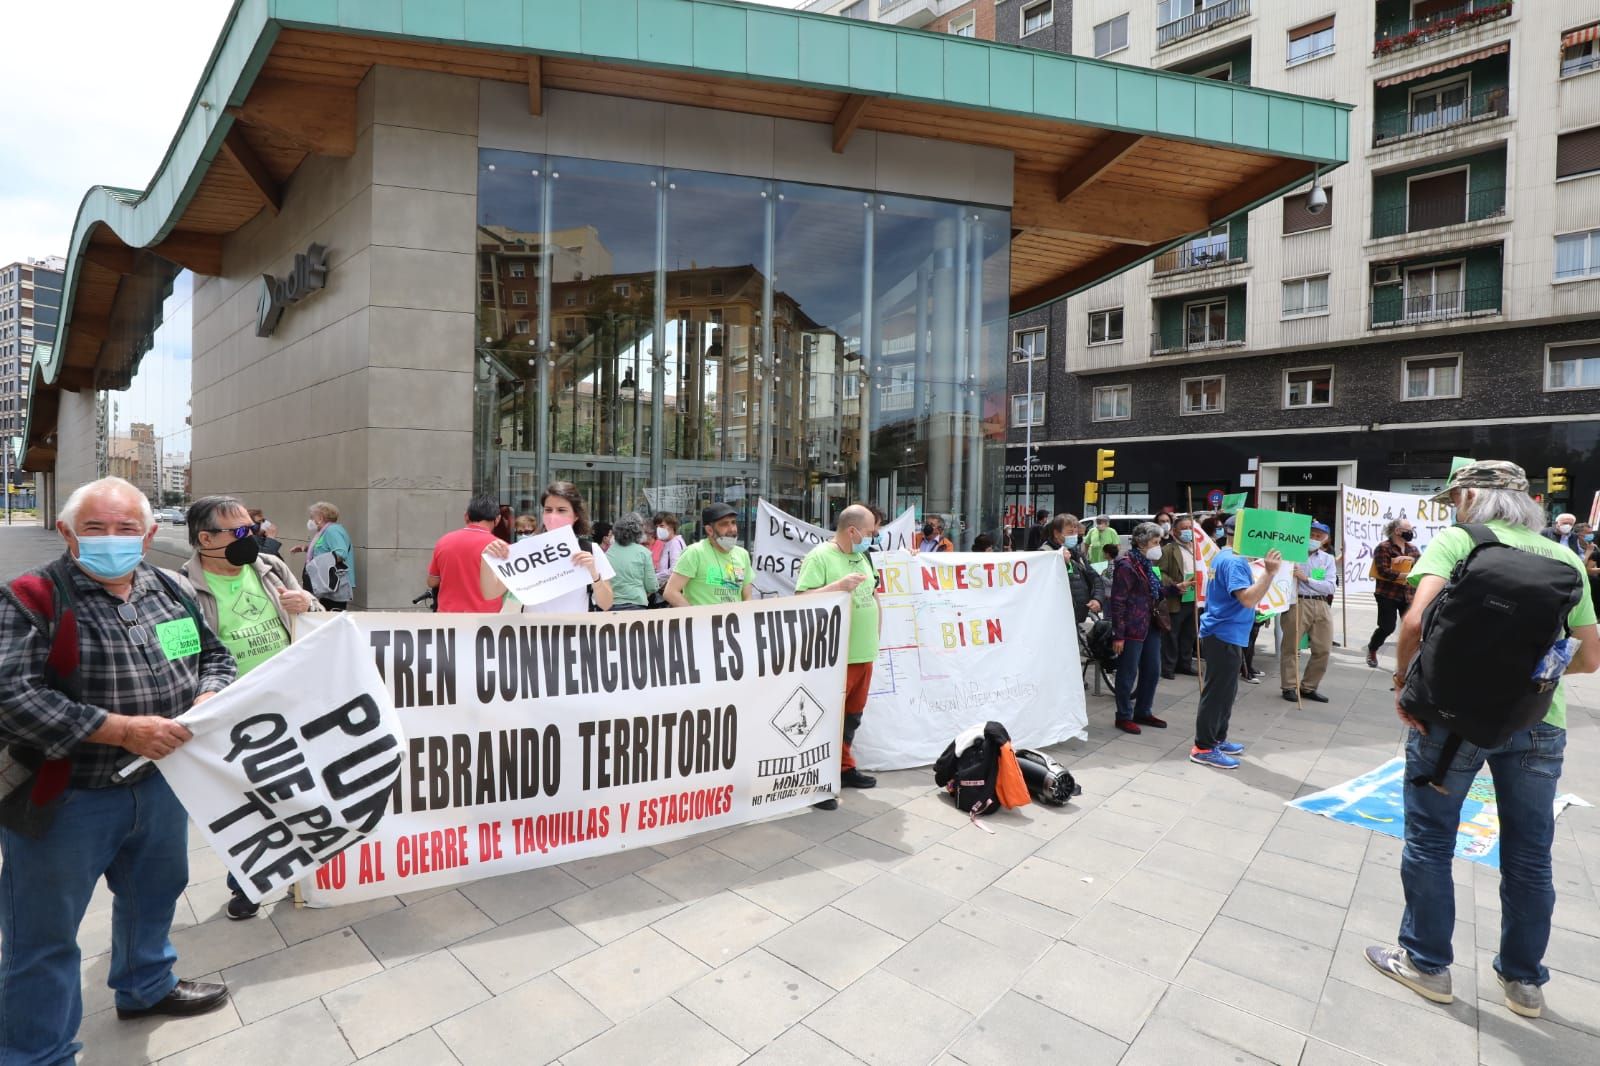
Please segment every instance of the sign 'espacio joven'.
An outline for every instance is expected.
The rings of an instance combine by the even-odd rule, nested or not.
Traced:
[[[320,244],[311,244],[305,253],[296,255],[291,272],[283,277],[264,274],[258,304],[258,317],[256,336],[265,338],[273,334],[287,305],[296,303],[325,286],[327,267],[327,248]]]

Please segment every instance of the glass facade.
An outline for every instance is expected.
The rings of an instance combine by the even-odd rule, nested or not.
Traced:
[[[479,325],[475,369],[475,487],[524,513],[534,510],[540,486],[553,479],[577,483],[594,518],[609,521],[627,510],[672,511],[695,533],[701,506],[718,499],[739,507],[748,538],[757,496],[808,521],[830,526],[843,506],[862,498],[896,514],[906,507],[943,515],[960,543],[999,525],[998,479],[1005,431],[1003,364],[1007,328],[1009,213],[1005,209],[667,168],[488,150],[480,152],[478,240]]]

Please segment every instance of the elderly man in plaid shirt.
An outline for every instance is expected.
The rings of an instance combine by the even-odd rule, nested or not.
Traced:
[[[51,817],[17,816],[10,799],[0,820],[0,1062],[22,1066],[70,1065],[81,1046],[75,1039],[82,1014],[78,928],[97,882],[103,874],[113,895],[111,985],[119,1019],[204,1013],[227,1002],[225,986],[177,979],[169,928],[188,877],[187,816],[160,774],[148,764],[122,780],[115,772],[135,755],[160,760],[191,736],[173,717],[216,694],[236,677],[233,658],[196,611],[182,581],[142,562],[156,528],[148,501],[131,483],[110,477],[81,487],[65,502],[57,526],[68,549],[47,567],[9,583],[0,599],[0,737],[13,771],[45,761],[24,795],[39,797],[64,783]],[[54,632],[68,633],[68,618],[54,619],[68,605],[76,623],[77,665],[73,669],[70,640],[51,642]]]

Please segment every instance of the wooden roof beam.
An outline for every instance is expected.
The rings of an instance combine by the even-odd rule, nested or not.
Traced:
[[[1057,177],[1055,194],[1058,201],[1064,201],[1105,177],[1113,167],[1142,143],[1145,138],[1141,135],[1113,132],[1104,137],[1078,159],[1064,168]]]
[[[1090,285],[1155,253],[1159,246],[1146,246],[1126,245],[1105,253],[1085,264],[1049,282],[1014,296],[1011,301],[1011,312],[1015,314],[1070,294],[1081,288]]]
[[[529,102],[529,114],[535,116],[541,116],[543,102],[542,79],[542,58],[537,55],[533,55],[528,58],[527,79]]]
[[[1316,165],[1302,160],[1289,160],[1278,163],[1261,173],[1212,200],[1208,206],[1213,219],[1224,219],[1284,189],[1304,182],[1312,176]]]
[[[1046,236],[1085,238],[1139,246],[1159,245],[1193,232],[1205,230],[1211,223],[1210,205],[1204,200],[1149,195],[1140,191],[1101,183],[1080,190],[1063,203],[1056,200],[1054,177],[1048,173],[1021,171],[1015,173],[1012,224],[1018,228]]]
[[[870,96],[859,94],[850,94],[845,99],[833,122],[833,132],[832,149],[834,153],[841,154],[861,122],[867,107],[871,100]]]
[[[228,130],[221,147],[221,154],[230,159],[261,199],[264,207],[275,215],[282,209],[282,191],[280,185],[267,170],[255,151],[245,139],[241,126],[236,121]]]
[[[243,124],[262,130],[311,154],[346,158],[354,155],[356,142],[356,89],[304,83],[272,78],[260,78],[242,105],[228,108],[227,113]]]
[[[217,235],[176,231],[161,242],[151,247],[150,251],[182,267],[204,276],[219,276],[222,272],[222,239]]]

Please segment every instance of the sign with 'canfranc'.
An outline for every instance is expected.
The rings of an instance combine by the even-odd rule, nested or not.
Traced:
[[[396,708],[405,736],[397,787],[388,795],[389,811],[369,837],[323,866],[301,887],[311,904],[337,904],[452,884],[651,845],[809,805],[837,791],[845,660],[849,636],[848,595],[839,593],[790,600],[634,614],[516,615],[355,614],[367,657]],[[327,623],[304,614],[296,622],[303,629]]]

